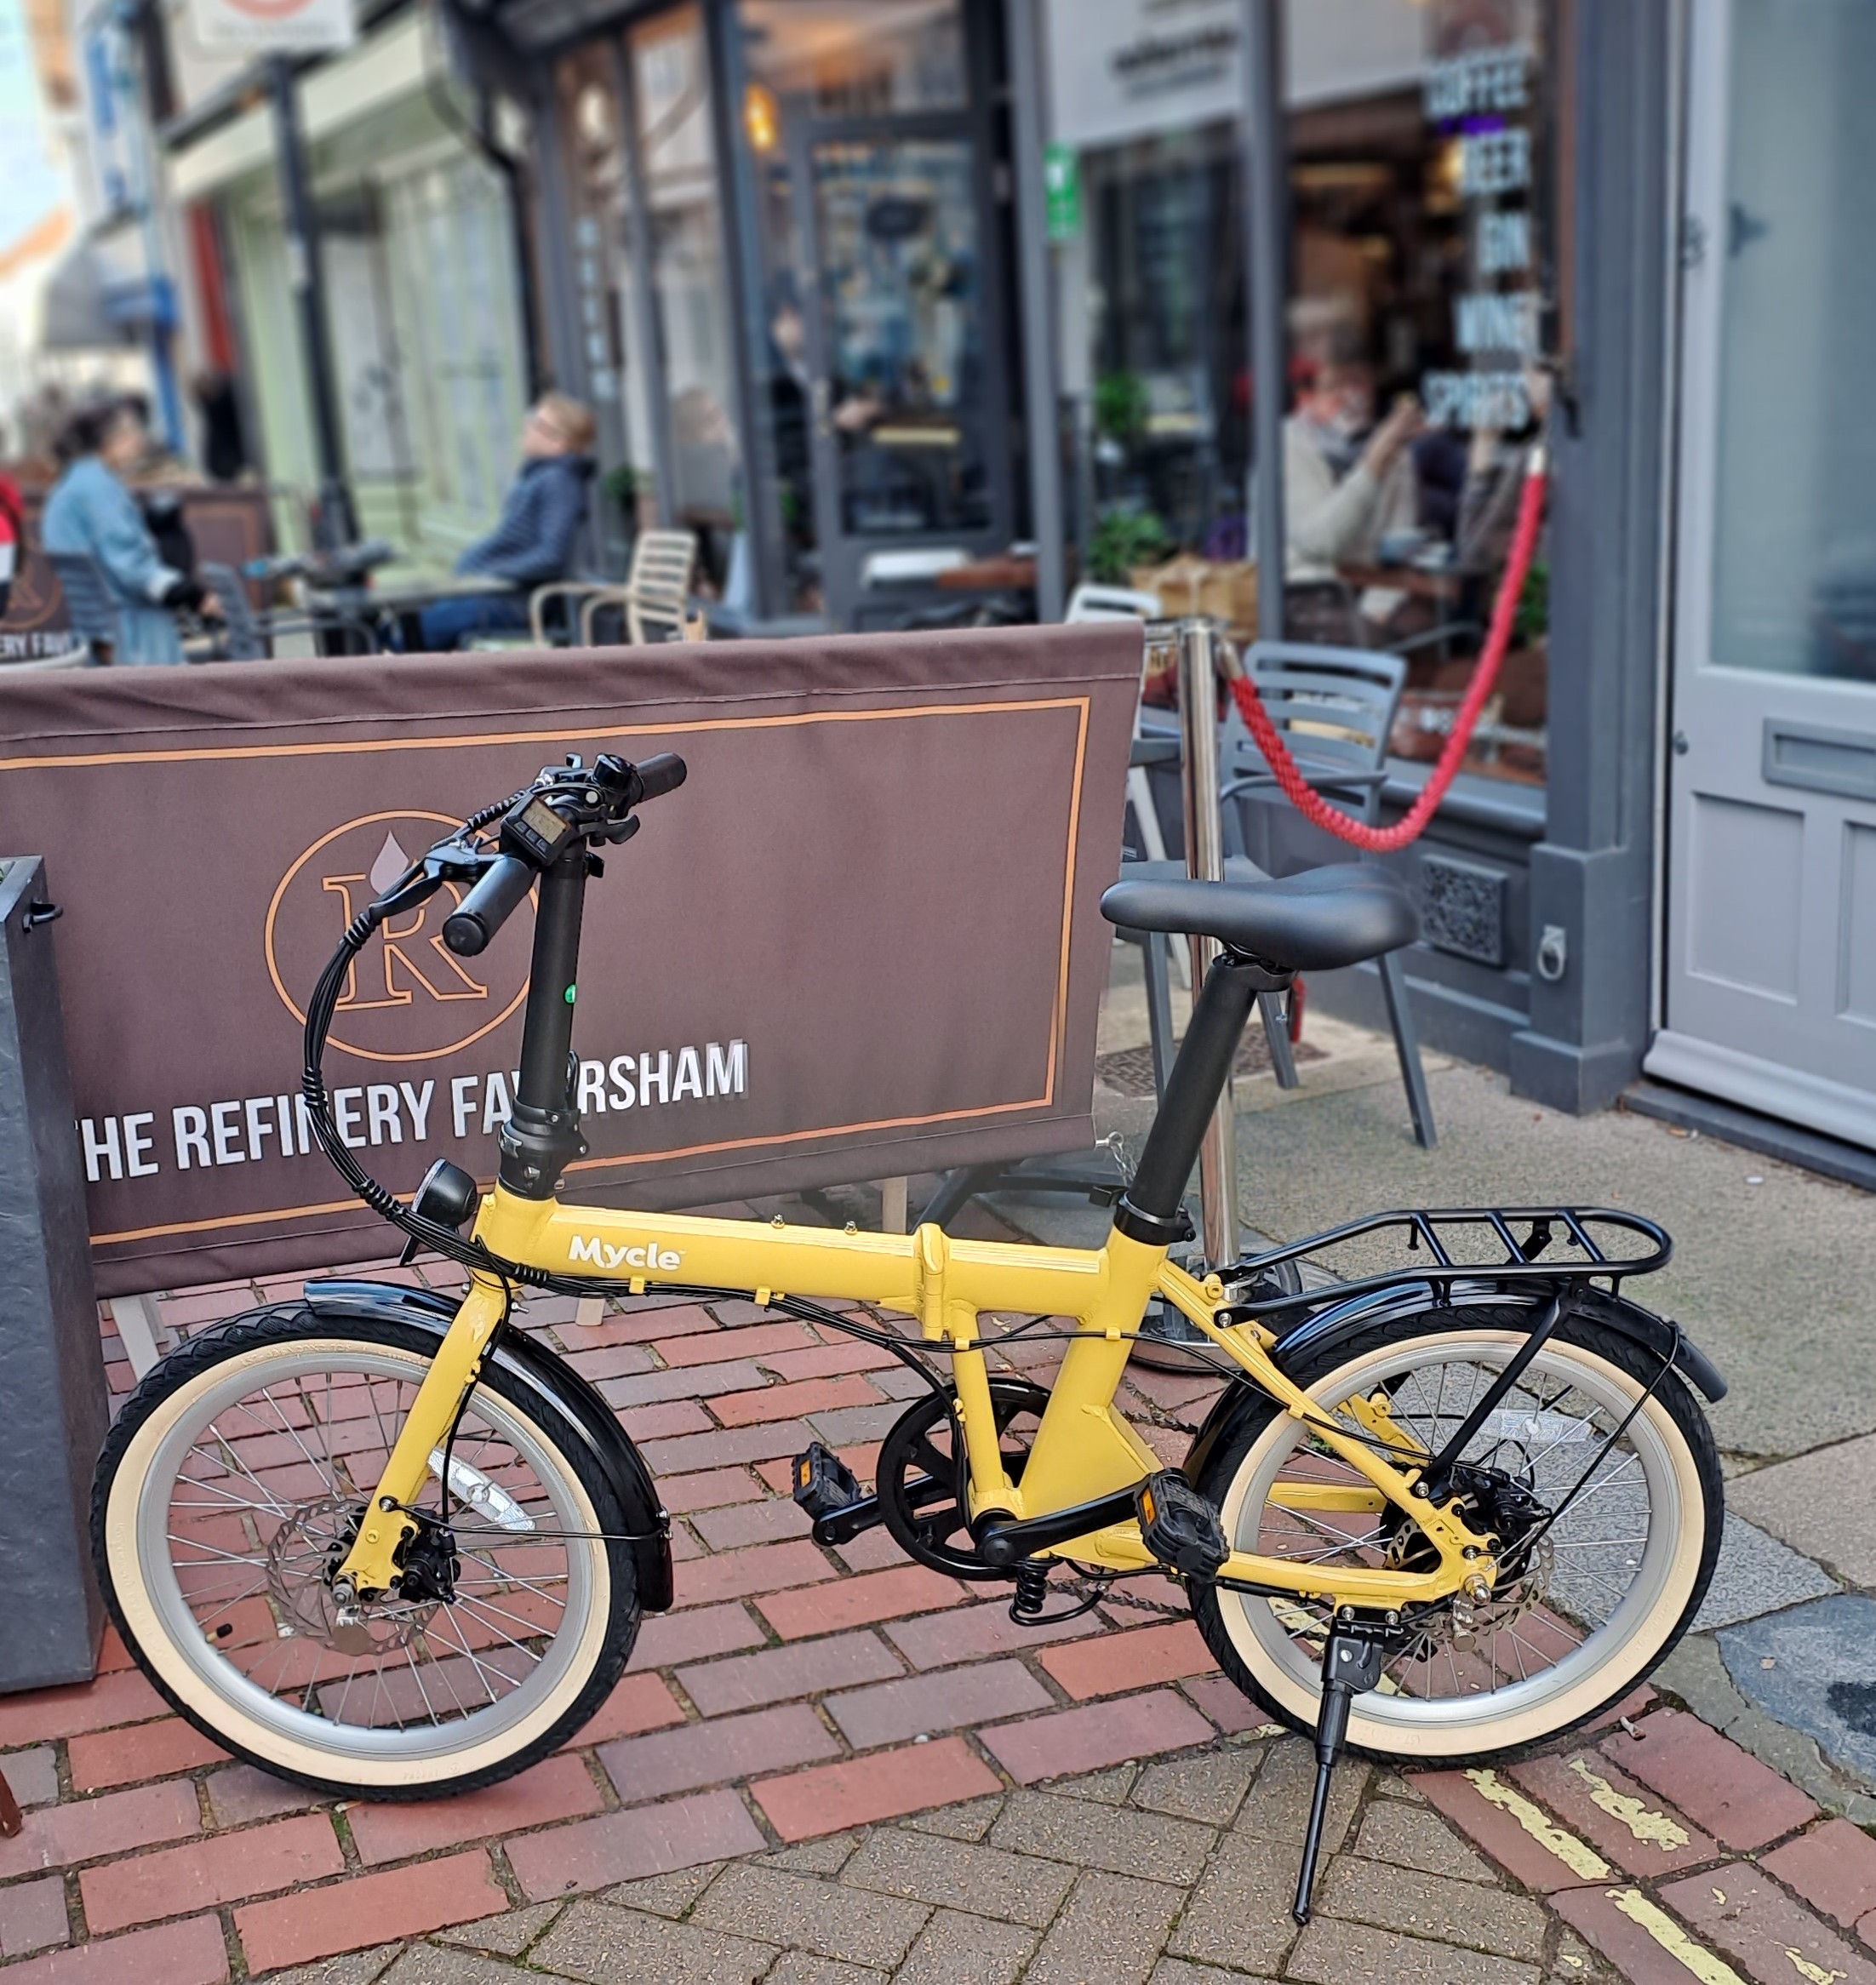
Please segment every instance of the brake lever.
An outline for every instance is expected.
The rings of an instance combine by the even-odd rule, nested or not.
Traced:
[[[370,911],[381,920],[414,908],[434,895],[446,883],[477,880],[498,859],[496,853],[476,849],[454,838],[436,844],[370,904]]]
[[[633,814],[611,825],[590,838],[615,845],[622,844],[630,839],[638,830],[642,821]]]

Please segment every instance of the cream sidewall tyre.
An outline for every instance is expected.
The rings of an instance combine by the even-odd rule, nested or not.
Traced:
[[[264,1383],[264,1367],[312,1353],[356,1358],[362,1351],[409,1366],[413,1384],[421,1378],[427,1361],[420,1354],[378,1341],[312,1336],[260,1347],[216,1363],[183,1383],[157,1404],[127,1447],[112,1479],[105,1520],[106,1561],[117,1601],[139,1652],[173,1693],[209,1727],[242,1750],[306,1778],[407,1788],[434,1778],[441,1785],[495,1768],[546,1734],[572,1706],[595,1672],[606,1643],[613,1594],[606,1546],[594,1542],[567,1547],[584,1553],[590,1597],[574,1648],[555,1650],[562,1672],[527,1713],[483,1740],[421,1755],[377,1755],[365,1747],[304,1741],[243,1706],[238,1669],[205,1648],[200,1663],[182,1653],[150,1587],[139,1546],[144,1488],[166,1442],[205,1393],[220,1392],[237,1375]],[[603,1527],[579,1478],[560,1456],[559,1445],[506,1395],[496,1395],[498,1416],[563,1463],[547,1489],[567,1500],[567,1527],[598,1531]],[[297,1719],[329,1730],[338,1727],[295,1712]]]
[[[1670,1639],[1696,1587],[1706,1540],[1706,1505],[1696,1458],[1658,1397],[1644,1406],[1629,1434],[1652,1458],[1650,1540],[1635,1589],[1646,1587],[1634,1615],[1603,1659],[1553,1693],[1493,1714],[1482,1699],[1474,1714],[1440,1713],[1406,1696],[1358,1698],[1349,1721],[1348,1743],[1373,1753],[1428,1759],[1473,1756],[1527,1745],[1567,1727],[1627,1690],[1648,1671]],[[1266,1601],[1237,1593],[1219,1593],[1219,1616],[1240,1659],[1274,1702],[1307,1726],[1315,1724],[1318,1689],[1276,1655],[1273,1642],[1290,1645]],[[1478,1330],[1399,1341],[1363,1354],[1309,1386],[1311,1395],[1324,1403],[1342,1400],[1370,1374],[1401,1367],[1416,1353],[1464,1357],[1472,1350],[1513,1353],[1524,1341],[1519,1333]],[[1220,1504],[1226,1535],[1240,1538],[1259,1473],[1295,1444],[1295,1422],[1278,1412],[1267,1422],[1244,1456]],[[1579,1343],[1558,1339],[1540,1356],[1552,1372],[1563,1362],[1580,1374],[1586,1391],[1626,1412],[1644,1389],[1632,1376]],[[1389,1703],[1394,1713],[1378,1715],[1364,1703]]]

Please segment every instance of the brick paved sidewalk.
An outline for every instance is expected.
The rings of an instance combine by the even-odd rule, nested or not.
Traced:
[[[881,1980],[1199,1985],[1250,1974],[1336,1984],[1386,1971],[1393,1985],[1523,1985],[1608,1979],[1876,1985],[1876,1845],[1682,1711],[1637,1702],[1633,1727],[1484,1776],[1346,1772],[1315,1926],[1297,1938],[1286,1910],[1306,1795],[1307,1748],[1272,1736],[1212,1668],[1193,1627],[1118,1605],[1042,1634],[1012,1626],[1001,1587],[971,1588],[907,1564],[879,1531],[834,1554],[815,1547],[786,1493],[786,1458],[818,1435],[866,1476],[908,1376],[881,1352],[738,1305],[640,1302],[589,1329],[552,1298],[526,1311],[608,1394],[655,1469],[678,1525],[678,1608],[647,1622],[632,1670],[576,1747],[489,1793],[419,1806],[327,1805],[229,1760],[169,1714],[112,1643],[91,1686],[0,1700],[0,1761],[29,1811],[26,1833],[0,1849],[0,1975],[11,1985],[204,1985],[241,1976],[473,1985],[535,1976],[851,1985]],[[1160,1421],[1202,1409],[1205,1384],[1140,1374],[1124,1404],[1170,1460],[1185,1437]],[[287,1289],[234,1289],[166,1301],[163,1322],[183,1331]],[[132,1382],[120,1346],[110,1345],[114,1390]]]

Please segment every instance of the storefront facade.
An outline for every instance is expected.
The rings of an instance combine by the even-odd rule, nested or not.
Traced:
[[[390,539],[412,565],[446,570],[463,547],[493,525],[514,466],[526,398],[526,317],[518,268],[512,192],[453,96],[452,59],[428,10],[409,8],[378,20],[350,51],[306,70],[297,87],[318,231],[321,273],[343,470],[361,531]],[[310,542],[304,499],[319,483],[309,378],[281,203],[274,123],[266,102],[224,110],[243,73],[226,64],[197,77],[171,132],[168,163],[171,197],[214,246],[213,275],[197,277],[226,323],[234,364],[245,387],[260,463],[277,490],[276,529],[283,544]],[[178,49],[186,31],[180,15],[171,27]]]
[[[1857,0],[502,0],[456,14],[448,52],[426,16],[391,16],[379,57],[344,83],[345,58],[307,79],[343,370],[360,385],[349,444],[367,522],[408,537],[412,491],[439,554],[489,512],[529,372],[591,400],[601,419],[594,558],[615,572],[643,523],[690,528],[725,626],[800,632],[867,623],[882,561],[906,551],[976,558],[1033,542],[1038,612],[1056,618],[1078,578],[1151,579],[1176,611],[1180,572],[1243,569],[1276,517],[1287,583],[1252,587],[1248,625],[1406,653],[1410,683],[1385,798],[1400,811],[1424,784],[1477,653],[1504,541],[1467,533],[1471,491],[1513,471],[1548,401],[1549,520],[1499,695],[1432,829],[1390,861],[1423,907],[1410,981],[1426,1041],[1507,1070],[1519,1093],[1573,1111],[1605,1106],[1643,1074],[1876,1147],[1876,713],[1871,712],[1871,415],[1833,386],[1866,310],[1870,153],[1856,84],[1876,80],[1869,10]],[[1413,498],[1318,558],[1294,511],[1307,443],[1341,474],[1366,457],[1319,412],[1330,384],[1385,415],[1410,393],[1433,418],[1406,446]],[[289,352],[258,139],[228,128],[178,166],[188,197],[214,196],[237,246],[251,343]],[[445,70],[525,163],[507,183],[435,105]],[[1278,868],[1347,854],[1292,821],[1261,849]],[[1379,985],[1358,971],[1312,988],[1325,1006],[1380,1020]],[[271,462],[298,459],[285,390],[266,421]],[[529,246],[518,252],[500,202],[520,191]]]

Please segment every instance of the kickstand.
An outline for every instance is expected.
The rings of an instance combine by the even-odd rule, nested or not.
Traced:
[[[1392,1636],[1378,1626],[1340,1617],[1332,1627],[1324,1648],[1322,1668],[1323,1687],[1316,1739],[1317,1775],[1292,1914],[1298,1924],[1306,1926],[1311,1919],[1312,1897],[1334,1769],[1344,1744],[1353,1697],[1374,1689],[1381,1678]]]

